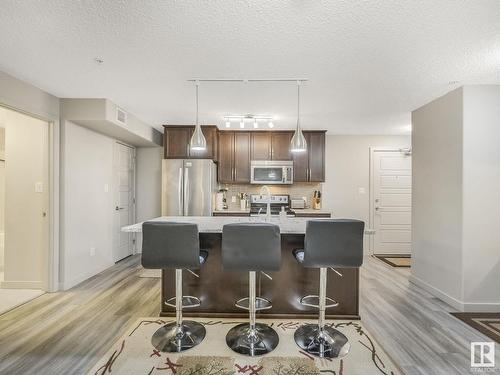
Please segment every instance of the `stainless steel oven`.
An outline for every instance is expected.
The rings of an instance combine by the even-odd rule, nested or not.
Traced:
[[[251,184],[293,184],[293,161],[274,161],[251,161]]]

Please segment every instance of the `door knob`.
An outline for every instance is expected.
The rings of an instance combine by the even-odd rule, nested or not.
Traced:
[[[378,211],[379,209],[379,207],[374,207],[376,208],[374,209]]]
[[[125,208],[123,207],[116,206],[115,209],[117,211],[122,210]]]

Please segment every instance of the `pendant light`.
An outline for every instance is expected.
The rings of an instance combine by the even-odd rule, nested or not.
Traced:
[[[291,144],[290,151],[295,153],[296,152],[305,152],[307,149],[307,142],[304,136],[300,126],[300,81],[297,81],[297,123],[295,132],[291,140]]]
[[[206,148],[206,140],[203,134],[200,124],[199,125],[198,92],[199,82],[197,81],[195,82],[196,86],[196,123],[194,131],[190,141],[190,149],[193,150],[205,150]]]

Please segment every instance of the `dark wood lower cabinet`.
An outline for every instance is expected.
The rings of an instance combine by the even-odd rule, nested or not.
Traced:
[[[221,233],[201,233],[200,238],[200,247],[209,251],[209,256],[205,265],[196,271],[200,276],[199,280],[188,272],[183,272],[183,294],[195,296],[201,299],[202,303],[199,308],[185,309],[182,315],[189,316],[222,317],[248,317],[248,312],[235,307],[235,301],[248,295],[248,272],[242,271],[228,271],[223,269],[221,255]],[[303,268],[293,257],[292,251],[297,248],[303,248],[304,235],[282,234],[282,262],[280,271],[270,273],[274,280],[268,279],[259,273],[257,275],[257,295],[271,300],[273,307],[258,313],[259,317],[286,318],[318,318],[318,309],[303,306],[298,302],[302,296],[319,293],[319,269]],[[339,302],[339,306],[327,309],[327,318],[359,319],[359,313],[358,303],[359,297],[359,269],[338,269],[344,276],[340,277],[335,273],[328,270],[328,279],[327,296],[332,298]],[[175,295],[175,269],[162,270],[162,291],[161,295],[163,301]],[[160,316],[175,316],[175,310],[162,302]]]

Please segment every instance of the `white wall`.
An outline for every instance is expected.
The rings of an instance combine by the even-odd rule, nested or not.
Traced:
[[[356,136],[326,135],[325,181],[322,185],[323,198],[321,207],[332,212],[335,217],[354,218],[365,221],[367,230],[369,226],[369,199],[370,147],[410,147],[411,136]],[[368,255],[368,238],[365,234],[364,252]],[[365,189],[365,194],[359,194],[359,188]]]
[[[49,137],[50,146],[49,150],[50,166],[49,176],[51,185],[50,208],[48,211],[48,216],[50,224],[50,248],[49,253],[45,257],[48,262],[47,269],[43,271],[43,288],[48,291],[53,291],[57,290],[58,283],[59,243],[59,112],[59,98],[52,95],[36,87],[0,71],[0,105],[9,107],[44,119],[51,122]]]
[[[462,89],[458,89],[412,112],[413,140],[412,169],[413,176],[412,211],[412,278],[438,290],[448,302],[461,300],[462,255],[461,251],[462,205],[461,197],[462,193]]]
[[[136,209],[137,221],[144,221],[161,215],[161,177],[162,171],[163,147],[153,147],[147,148],[141,147],[136,149],[136,157],[137,161],[136,170],[136,198],[137,202]]]
[[[0,272],[3,272],[4,268],[4,232],[5,228],[4,225],[5,203],[5,161],[4,163],[5,155],[5,129],[3,128],[4,124],[0,124],[0,188]],[[2,282],[3,277],[0,280]]]
[[[102,135],[67,121],[61,121],[62,160],[61,173],[62,182],[61,195],[61,262],[60,271],[62,287],[67,289],[107,268],[114,264],[112,256],[113,196],[112,191],[113,139]],[[95,256],[90,256],[90,248],[95,248]]]
[[[496,311],[500,311],[500,232],[499,228],[500,216],[500,86],[496,85],[464,86],[463,181],[463,262],[464,282],[463,299],[468,310],[476,310],[476,304],[497,304]]]
[[[412,112],[413,136],[413,239],[411,280],[458,309],[465,311],[500,311],[500,237],[498,226],[500,219],[500,152],[498,146],[500,135],[500,86],[466,86],[453,91]]]
[[[137,149],[136,156],[137,161],[136,170],[136,212],[137,222],[145,221],[152,218],[161,216],[161,177],[162,171],[163,147],[152,147],[148,148],[142,147]],[[136,248],[137,252],[142,252],[142,237],[140,233],[136,233]]]
[[[47,276],[44,272],[47,268],[49,218],[41,216],[49,209],[49,196],[48,192],[49,172],[48,165],[49,157],[48,153],[49,145],[49,126],[47,122],[27,116],[11,110],[0,108],[0,121],[5,128],[5,159],[9,162],[5,163],[5,252],[4,256],[5,268],[3,287],[26,288],[41,288]],[[43,192],[35,192],[35,183],[42,183]]]

